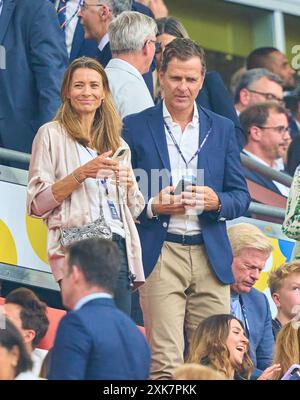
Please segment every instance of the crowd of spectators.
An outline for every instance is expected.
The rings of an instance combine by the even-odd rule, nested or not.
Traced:
[[[286,263],[269,275],[270,291],[278,312],[273,321],[267,296],[253,287],[273,250],[268,238],[253,225],[244,222],[226,227],[226,221],[246,215],[251,198],[246,182],[253,182],[290,201],[284,229],[287,233],[296,219],[297,227],[289,234],[297,239],[299,192],[296,181],[291,189],[241,165],[240,152],[258,163],[287,174],[294,173],[297,179],[300,115],[298,103],[291,108],[284,94],[296,88],[295,71],[291,68],[285,55],[276,48],[264,47],[253,50],[247,58],[245,68],[234,76],[234,96],[230,95],[218,71],[206,71],[206,57],[202,47],[189,38],[188,32],[179,20],[168,16],[168,9],[162,0],[21,0],[0,0],[0,44],[6,48],[6,69],[0,71],[0,147],[31,153],[27,202],[27,214],[44,220],[48,230],[48,258],[54,277],[60,286],[63,304],[68,311],[59,324],[53,348],[47,354],[38,347],[49,326],[46,307],[30,289],[20,288],[9,293],[0,314],[0,379],[220,379],[263,380],[280,379],[291,365],[300,363],[299,317],[300,297],[300,262]],[[131,311],[131,289],[139,289],[135,301],[145,325],[145,336],[139,331]]]

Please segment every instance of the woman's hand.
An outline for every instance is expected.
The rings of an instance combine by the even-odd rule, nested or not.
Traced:
[[[132,188],[134,184],[134,180],[132,174],[131,168],[127,166],[121,165],[119,165],[115,172],[115,175],[113,179],[112,179],[115,183],[121,187],[125,188],[128,191]]]
[[[115,172],[118,168],[118,162],[107,158],[112,155],[112,151],[109,151],[102,154],[90,161],[85,164],[76,170],[76,173],[85,178],[92,178],[96,179],[97,178],[101,179],[106,178],[111,178],[114,176]]]
[[[281,369],[280,364],[273,364],[273,365],[265,369],[261,375],[259,376],[257,380],[271,380],[275,372],[279,372]]]

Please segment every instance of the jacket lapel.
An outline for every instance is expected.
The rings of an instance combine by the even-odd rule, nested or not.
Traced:
[[[72,60],[77,57],[77,56],[82,45],[84,41],[84,29],[79,19],[78,20],[74,34],[70,56],[71,61]]]
[[[8,0],[4,3],[3,7],[2,12],[0,16],[0,43],[2,43],[11,18],[16,5],[16,0]]]
[[[198,106],[198,110],[200,122],[199,142],[198,144],[199,148],[200,146],[206,138],[206,140],[199,154],[198,155],[198,162],[197,166],[198,170],[203,169],[205,168],[206,162],[207,153],[206,148],[210,139],[210,137],[212,134],[212,121],[206,113],[201,106]],[[207,138],[206,137],[209,132],[209,134]]]
[[[152,109],[151,114],[149,114],[147,123],[149,127],[160,157],[164,168],[170,171],[171,170],[169,157],[166,138],[163,120],[162,101],[156,107]]]

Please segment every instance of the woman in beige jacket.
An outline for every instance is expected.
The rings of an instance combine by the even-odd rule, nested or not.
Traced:
[[[141,250],[139,238],[134,221],[142,211],[145,205],[143,197],[138,188],[131,166],[131,159],[129,147],[120,137],[122,124],[112,100],[107,78],[104,70],[98,62],[92,59],[84,57],[73,61],[65,73],[61,91],[62,104],[53,122],[47,123],[40,128],[34,140],[30,165],[27,202],[27,211],[29,215],[43,219],[48,226],[48,259],[55,279],[60,283],[63,277],[64,249],[61,243],[61,228],[81,227],[103,216],[112,233],[112,238],[117,244],[120,250],[122,263],[115,295],[115,300],[119,308],[130,315],[130,286],[137,287],[145,281],[141,258]],[[121,147],[124,148],[122,160],[117,161],[110,157]]]

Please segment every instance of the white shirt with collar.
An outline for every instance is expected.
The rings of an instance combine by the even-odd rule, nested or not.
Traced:
[[[100,292],[96,292],[98,293],[93,293],[89,295],[85,296],[79,300],[76,304],[74,308],[74,310],[78,310],[84,306],[87,303],[93,300],[98,299],[107,298],[105,299],[110,299],[114,298],[108,293]]]
[[[110,60],[105,69],[108,78],[110,89],[120,115],[123,118],[128,115],[140,112],[155,105],[149,91],[141,74],[133,65],[119,58],[114,58]]]
[[[289,188],[286,186],[280,183],[273,180],[273,183],[278,189],[283,196],[288,197],[289,193]],[[244,149],[243,148],[243,152],[256,161],[266,166],[271,167],[266,162],[252,153]],[[275,166],[274,170],[278,170]]]
[[[107,32],[102,38],[98,46],[98,49],[101,51],[103,51],[104,47],[109,43],[109,36]]]
[[[199,136],[200,130],[198,109],[196,103],[194,103],[194,111],[192,120],[185,128],[183,133],[180,126],[178,123],[174,122],[163,100],[163,117],[165,122],[169,127],[186,160],[189,161],[199,148]],[[188,171],[168,131],[165,126],[165,132],[169,156],[173,186],[175,187],[182,178],[182,175],[192,175],[197,176],[198,155],[188,164]],[[184,235],[195,235],[201,232],[200,222],[196,213],[192,213],[191,215],[184,214],[180,215],[171,215],[168,230],[169,233]],[[153,214],[151,208],[153,198],[151,198],[148,203],[147,214],[148,218],[152,218]],[[201,157],[201,153],[200,151],[199,157]]]
[[[32,363],[33,361],[33,366],[31,370],[20,373],[15,379],[16,380],[39,380],[43,379],[39,377],[44,359],[46,356],[48,352],[47,350],[37,348],[32,351],[31,355]]]
[[[80,4],[81,0],[69,0],[66,4],[66,18],[67,24],[65,28],[65,39],[68,55],[70,56],[72,48],[73,41],[74,35],[78,21],[78,17],[77,15],[80,9]],[[55,6],[57,11],[57,9],[59,4],[59,0],[56,0]]]

